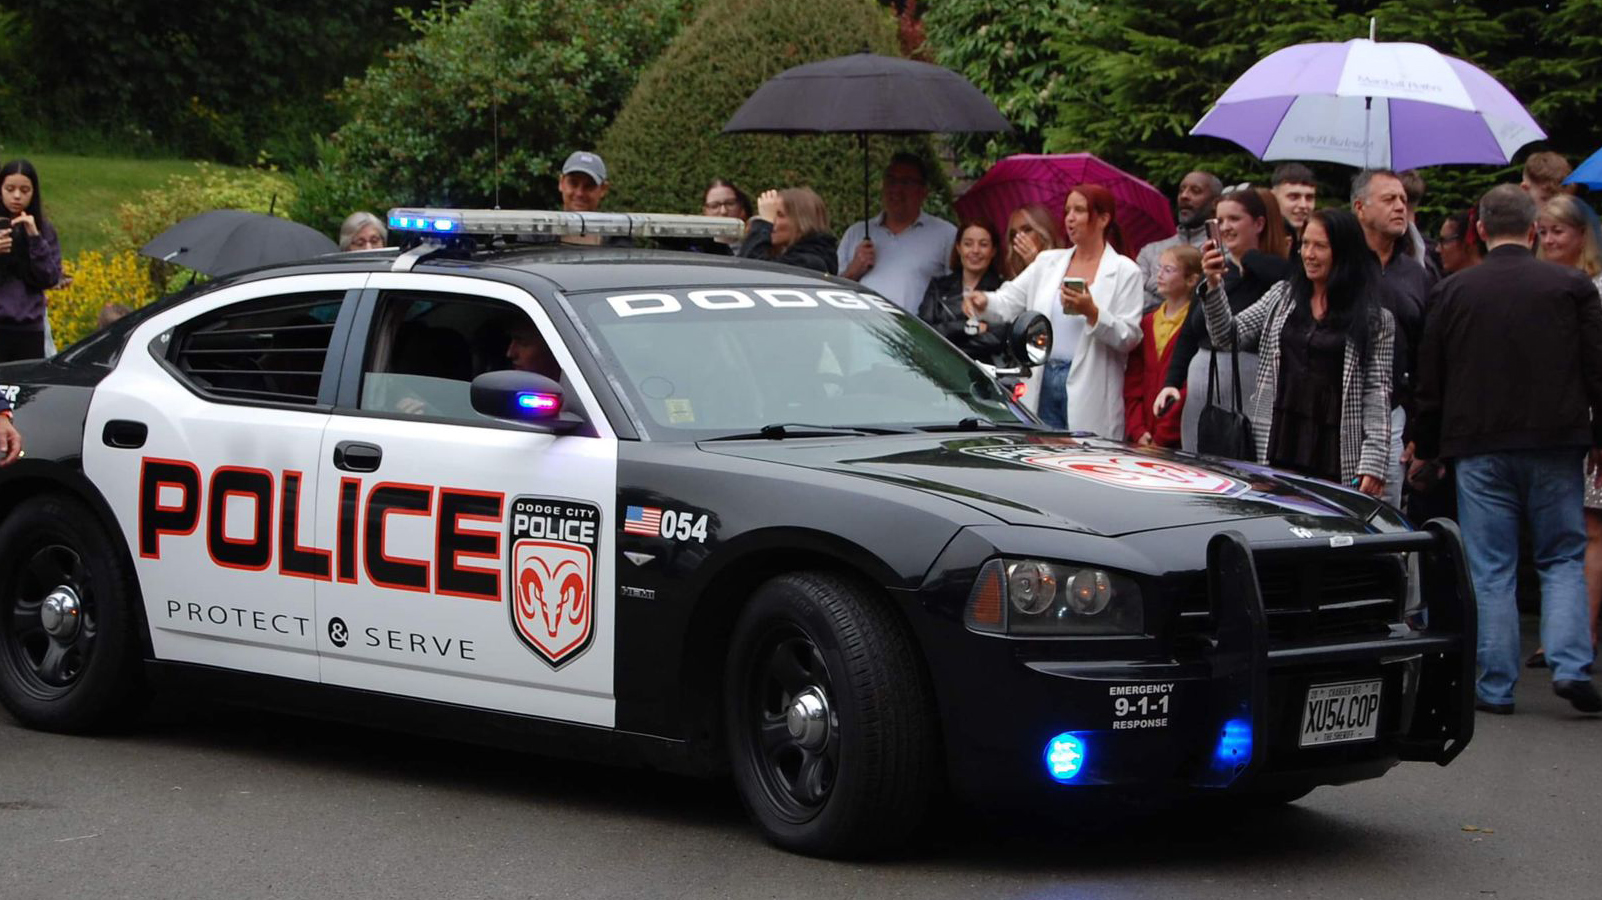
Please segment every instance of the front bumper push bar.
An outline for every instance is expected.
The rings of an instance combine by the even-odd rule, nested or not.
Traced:
[[[1270,672],[1286,668],[1412,657],[1419,658],[1417,693],[1405,731],[1396,742],[1400,760],[1450,763],[1471,740],[1474,727],[1473,692],[1476,640],[1476,604],[1458,527],[1447,519],[1433,519],[1418,532],[1251,543],[1237,531],[1216,533],[1208,545],[1208,591],[1218,631],[1213,661],[1214,704],[1209,713],[1219,734],[1233,721],[1249,718],[1253,735],[1268,734]],[[1419,589],[1427,624],[1423,631],[1408,630],[1385,639],[1271,646],[1257,568],[1259,562],[1284,563],[1406,553],[1417,554]],[[1215,765],[1197,781],[1198,786],[1220,788],[1249,781],[1269,764],[1267,742],[1259,741],[1232,763]]]

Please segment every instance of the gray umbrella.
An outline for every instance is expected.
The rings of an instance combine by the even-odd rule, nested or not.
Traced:
[[[899,134],[1008,131],[1012,128],[991,101],[961,75],[936,65],[864,52],[790,68],[764,83],[723,126],[723,133],[748,132],[793,134],[858,133],[864,159],[864,222],[868,219],[869,164],[867,150],[868,134]]]
[[[139,250],[144,255],[170,262],[215,277],[265,265],[287,262],[337,252],[338,244],[312,228],[283,218],[241,210],[213,210],[185,219],[153,239]]]

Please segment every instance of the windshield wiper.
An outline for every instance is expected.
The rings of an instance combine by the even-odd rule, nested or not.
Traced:
[[[909,433],[907,429],[872,426],[836,426],[801,423],[776,423],[763,426],[758,431],[725,435],[707,439],[712,441],[749,440],[757,439],[778,440],[799,437],[854,436],[900,434]]]
[[[975,416],[964,418],[954,423],[940,423],[917,426],[920,431],[930,432],[951,431],[1001,431],[1024,430],[1032,431],[1041,430],[1041,426],[1023,421],[1003,423]]]

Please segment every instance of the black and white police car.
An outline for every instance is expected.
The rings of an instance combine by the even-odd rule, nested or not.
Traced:
[[[777,845],[811,854],[859,854],[907,840],[943,786],[974,802],[1046,805],[1131,790],[1290,800],[1317,786],[1377,777],[1403,759],[1449,763],[1472,737],[1473,602],[1458,533],[1445,521],[1414,530],[1388,507],[1350,489],[1264,469],[1047,431],[990,376],[917,320],[853,283],[785,267],[697,254],[526,243],[561,234],[727,235],[732,221],[649,215],[417,210],[390,214],[414,248],[333,256],[241,274],[139,311],[46,362],[2,367],[29,454],[0,472],[0,701],[27,726],[86,732],[127,717],[147,690],[177,684],[240,702],[567,755],[733,778],[759,829]]]

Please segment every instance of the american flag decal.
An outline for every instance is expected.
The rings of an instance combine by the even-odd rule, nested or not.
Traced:
[[[660,535],[661,522],[663,509],[654,507],[628,506],[625,513],[623,531],[627,534],[635,534],[655,537]]]

